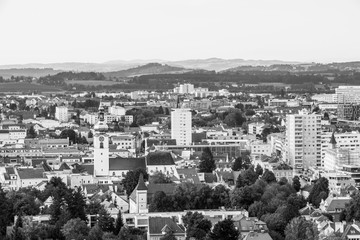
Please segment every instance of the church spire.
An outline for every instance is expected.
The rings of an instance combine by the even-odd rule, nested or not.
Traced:
[[[334,134],[336,132],[333,132],[331,138],[330,143],[332,144],[332,148],[335,149],[336,147],[337,142],[336,141]]]

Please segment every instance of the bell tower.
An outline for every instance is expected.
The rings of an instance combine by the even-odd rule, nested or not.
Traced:
[[[94,176],[97,177],[102,176],[100,177],[105,177],[109,176],[109,136],[105,133],[108,129],[108,127],[105,121],[104,117],[104,113],[102,109],[100,109],[99,118],[98,122],[94,125],[94,131],[95,129],[96,133],[94,136],[93,144],[94,148]]]
[[[108,176],[109,174],[109,137],[107,134],[103,133],[96,133],[94,137],[94,175],[97,176]]]

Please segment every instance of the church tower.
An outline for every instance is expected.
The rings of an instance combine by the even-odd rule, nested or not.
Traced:
[[[129,212],[132,213],[148,213],[147,200],[147,188],[144,181],[143,174],[141,173],[139,177],[139,180],[137,185],[130,196],[129,201]]]
[[[94,146],[94,175],[97,176],[108,176],[109,174],[109,136],[105,133],[96,133],[94,136],[94,142],[93,140]]]
[[[97,123],[94,125],[94,129],[96,132],[94,136],[93,145],[94,143],[94,176],[97,177],[107,177],[109,174],[109,136],[105,133],[108,129],[108,127],[104,119],[104,115],[103,111],[100,111],[99,115],[99,119]]]

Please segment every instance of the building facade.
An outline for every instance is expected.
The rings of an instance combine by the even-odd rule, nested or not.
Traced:
[[[287,160],[294,168],[299,169],[305,168],[306,169],[310,167],[321,166],[321,115],[317,114],[308,114],[304,111],[299,114],[291,114],[287,115],[286,128],[286,149],[287,151],[286,156]]]
[[[191,109],[175,108],[177,109],[172,109],[171,116],[171,138],[176,140],[177,145],[190,145],[192,142],[192,114],[190,110]]]

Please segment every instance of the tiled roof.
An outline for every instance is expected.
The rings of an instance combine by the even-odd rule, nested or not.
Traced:
[[[110,158],[109,161],[109,170],[124,170],[135,171],[135,170],[140,168],[142,169],[146,169],[145,158],[125,158],[118,157],[114,158]]]
[[[170,152],[152,152],[154,153],[149,153],[146,157],[147,165],[175,165],[175,163]]]
[[[212,183],[217,182],[217,178],[215,174],[211,173],[204,173],[204,178],[206,183]]]
[[[150,183],[148,186],[148,195],[150,195],[151,196],[157,192],[162,191],[167,195],[173,195],[173,193],[177,185],[176,183],[166,183],[156,184]]]
[[[43,173],[44,175],[44,170],[41,168],[35,168],[37,169],[29,168],[19,168],[18,170],[19,178],[22,179],[33,179],[44,178]]]
[[[174,235],[181,234],[185,234],[185,231],[176,224],[171,218],[161,217],[149,217],[149,231],[150,235],[153,234],[162,234],[162,231],[165,226],[172,231]]]
[[[184,175],[184,178],[180,178],[181,181],[185,181],[192,180],[193,183],[195,184],[199,184],[200,182],[196,169],[190,168],[186,168],[182,169],[177,169],[178,174],[180,175]]]
[[[351,198],[352,197],[341,197],[337,198],[332,198],[328,200],[328,199],[326,200],[328,204],[327,209],[325,210],[330,211],[335,211],[337,209],[344,209],[346,203],[350,202]]]

